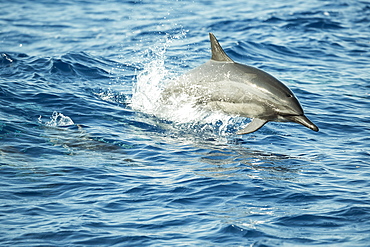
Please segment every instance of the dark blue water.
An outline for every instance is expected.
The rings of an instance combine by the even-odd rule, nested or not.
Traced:
[[[366,1],[225,1],[116,1],[45,1],[0,1],[0,8],[0,242],[1,246],[327,246],[370,246],[370,241],[370,116],[370,3]],[[208,32],[214,33],[227,53],[236,61],[263,69],[287,84],[299,99],[307,115],[321,130],[317,133],[295,123],[269,123],[258,131],[249,135],[240,136],[233,134],[249,121],[215,114],[206,117],[184,113],[179,122],[157,117],[151,105],[163,82],[207,61],[210,56]]]

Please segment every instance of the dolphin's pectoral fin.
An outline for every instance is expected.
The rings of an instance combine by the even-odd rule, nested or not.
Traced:
[[[259,129],[268,122],[267,120],[263,120],[258,118],[254,118],[244,129],[240,130],[235,134],[237,134],[241,135],[251,133],[257,131]]]

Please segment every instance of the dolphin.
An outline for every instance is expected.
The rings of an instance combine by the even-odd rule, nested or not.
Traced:
[[[162,92],[162,100],[167,101],[171,98],[177,97],[183,94],[187,94],[195,99],[195,104],[200,105],[211,111],[220,111],[227,114],[250,118],[253,119],[247,126],[236,133],[241,135],[251,133],[257,131],[269,121],[284,122],[295,122],[315,131],[320,129],[306,117],[302,108],[298,100],[290,89],[271,75],[257,68],[234,62],[225,52],[213,34],[209,33],[210,38],[212,55],[210,60],[182,75],[168,84]]]

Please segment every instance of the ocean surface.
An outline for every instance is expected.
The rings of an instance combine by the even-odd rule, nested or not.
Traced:
[[[0,246],[370,246],[370,2],[342,0],[228,1],[143,0],[131,1],[57,0],[23,1],[0,1]],[[234,134],[251,120],[215,112],[206,114],[193,107],[169,109],[170,119],[157,116],[155,104],[163,87],[169,80],[206,62],[210,57],[209,31],[214,33],[225,50],[235,61],[262,69],[282,81],[295,93],[307,115],[321,130],[317,133],[297,124],[270,122],[256,132],[242,136]]]

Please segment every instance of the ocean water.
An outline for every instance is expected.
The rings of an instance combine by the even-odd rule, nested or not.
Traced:
[[[370,246],[370,116],[370,1],[329,0],[299,1],[225,1],[146,0],[128,1],[61,0],[23,1],[0,1],[0,189],[0,246]],[[250,120],[217,113],[205,113],[189,105],[168,109],[169,119],[156,114],[156,101],[162,88],[169,80],[207,61],[210,57],[209,32],[213,32],[225,50],[235,61],[262,69],[283,81],[298,97],[307,115],[321,130],[317,133],[295,123],[268,123],[257,132],[241,136],[234,134]]]

